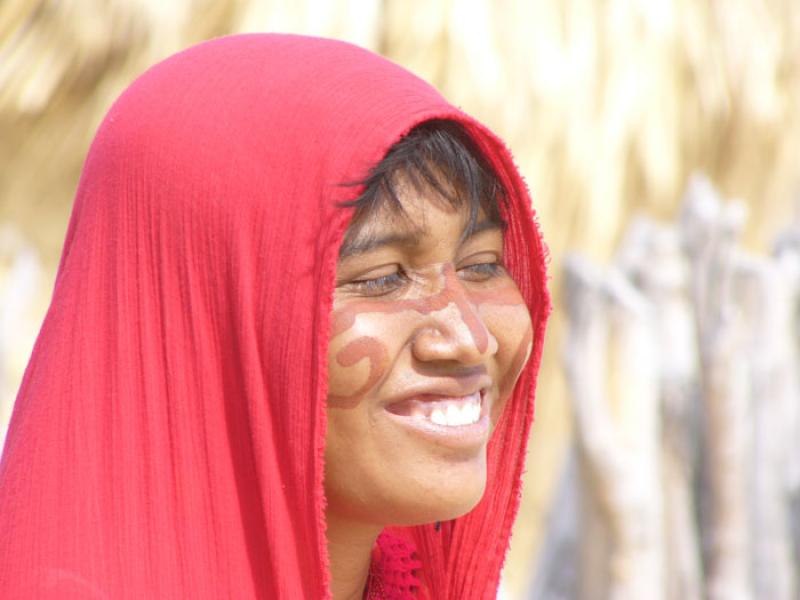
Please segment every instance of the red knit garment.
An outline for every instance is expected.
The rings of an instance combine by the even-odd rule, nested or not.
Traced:
[[[534,349],[489,443],[487,493],[472,512],[441,525],[388,528],[378,541],[373,568],[393,598],[460,600],[494,598],[519,502],[526,444],[533,417],[535,384],[550,301],[546,288],[545,253],[525,187],[506,148],[492,133],[443,99],[432,87],[397,65],[348,43],[293,35],[247,34],[214,39],[172,56],[143,73],[113,104],[96,135],[82,171],[50,305],[19,390],[0,464],[0,599],[314,599],[330,597],[323,486],[329,322],[338,249],[352,213],[336,204],[356,197],[362,189],[342,183],[362,180],[392,144],[416,124],[436,117],[462,122],[510,192],[504,260],[532,312]]]
[[[365,598],[369,600],[414,600],[421,586],[419,575],[422,564],[412,545],[388,532],[383,532],[379,537],[372,554],[372,563],[365,593]]]

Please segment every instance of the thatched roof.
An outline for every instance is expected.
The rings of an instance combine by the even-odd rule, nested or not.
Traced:
[[[0,7],[0,123],[4,132],[0,147],[0,195],[4,217],[20,221],[52,259],[56,255],[79,170],[96,125],[115,96],[145,67],[190,43],[229,32],[248,30],[292,30],[343,37],[375,48],[430,79],[465,108],[477,113],[508,138],[534,189],[554,251],[575,243],[597,253],[608,252],[629,211],[642,206],[667,214],[675,207],[689,172],[702,167],[730,194],[740,196],[753,205],[755,239],[787,214],[792,189],[798,185],[800,146],[800,9],[794,0],[746,1],[725,4],[684,0],[668,3],[622,0],[577,3],[473,0],[467,3],[420,1],[334,0],[314,2],[60,0],[6,0]]]

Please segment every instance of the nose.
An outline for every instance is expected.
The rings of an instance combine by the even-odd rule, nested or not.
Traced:
[[[481,364],[490,356],[496,354],[498,347],[498,342],[481,317],[477,308],[471,301],[459,280],[448,277],[444,288],[431,302],[443,306],[430,312],[416,333],[412,347],[415,358],[424,362],[442,361],[459,363],[468,366]]]

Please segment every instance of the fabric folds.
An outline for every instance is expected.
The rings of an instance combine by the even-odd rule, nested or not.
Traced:
[[[489,445],[489,483],[483,501],[469,514],[436,527],[393,528],[391,533],[414,546],[421,565],[422,597],[456,600],[494,598],[518,505],[526,443],[534,412],[534,387],[550,303],[546,288],[545,253],[527,191],[506,148],[490,131],[445,101],[432,87],[392,62],[347,43],[292,35],[246,34],[213,39],[177,54],[147,70],[115,101],[96,134],[82,172],[50,306],[19,391],[0,464],[0,599],[132,598],[130,599],[328,598],[328,562],[325,538],[323,471],[328,328],[338,247],[351,214],[336,203],[354,198],[361,190],[341,183],[360,180],[395,141],[416,124],[436,117],[462,122],[512,193],[506,242],[508,266],[530,309],[534,325],[534,351]]]

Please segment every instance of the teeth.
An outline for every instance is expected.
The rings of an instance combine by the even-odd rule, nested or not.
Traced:
[[[447,408],[446,413],[446,418],[447,424],[452,426],[461,425],[463,421],[463,412],[461,408],[451,403]]]
[[[439,425],[447,425],[447,419],[443,410],[439,408],[435,408],[430,416],[430,420]]]
[[[428,406],[429,414],[421,407],[414,409],[412,416],[417,417],[426,418],[438,425],[447,426],[457,426],[473,424],[477,422],[480,418],[480,394],[477,393],[469,397],[460,400],[439,402],[432,410]]]

